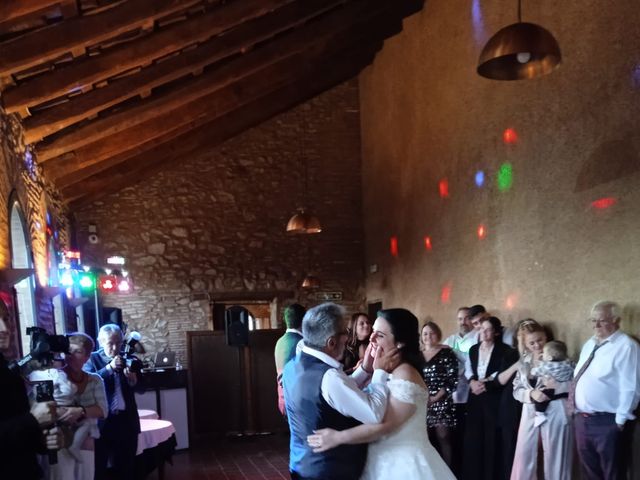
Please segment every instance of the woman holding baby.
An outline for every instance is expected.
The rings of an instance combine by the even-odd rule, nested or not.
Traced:
[[[60,369],[50,369],[30,374],[30,380],[52,380],[54,387],[53,395],[57,406],[57,420],[68,433],[68,446],[57,452],[57,463],[50,466],[45,455],[41,461],[47,480],[85,480],[94,478],[95,465],[94,456],[94,439],[99,437],[97,420],[105,417],[108,412],[108,407],[102,378],[96,374],[85,372],[83,368],[94,347],[94,342],[88,335],[81,333],[73,333],[68,336],[69,340],[69,350],[65,355],[65,366]]]
[[[543,452],[544,478],[559,480],[570,480],[572,460],[572,430],[570,420],[566,410],[567,393],[571,382],[573,367],[566,354],[566,346],[560,342],[547,342],[546,330],[535,320],[528,319],[520,322],[517,332],[518,346],[521,357],[516,367],[517,373],[513,383],[513,397],[523,404],[514,462],[511,474],[511,480],[534,480],[538,478],[537,472],[538,446],[541,441]]]

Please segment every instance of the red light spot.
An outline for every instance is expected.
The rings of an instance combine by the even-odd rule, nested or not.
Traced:
[[[508,128],[504,130],[503,135],[503,142],[506,144],[513,144],[517,143],[518,139],[518,136],[516,131],[512,128]]]
[[[393,257],[397,257],[398,255],[398,241],[397,237],[394,236],[390,238],[390,252]]]
[[[452,281],[448,281],[442,288],[440,296],[441,303],[446,304],[450,303],[451,294],[452,290]]]
[[[486,230],[485,226],[481,224],[478,228],[477,230],[477,234],[478,238],[482,240],[483,239],[486,237]]]
[[[505,305],[506,309],[511,310],[513,309],[517,301],[517,295],[515,294],[511,294],[506,298]]]
[[[425,236],[424,240],[425,248],[427,251],[431,251],[432,249],[432,244],[431,237],[429,236]]]
[[[439,181],[439,193],[441,198],[448,198],[449,196],[449,186],[448,179],[445,178]]]
[[[606,197],[599,199],[592,202],[591,205],[594,208],[599,210],[603,210],[609,208],[615,204],[617,203],[617,199],[613,197]]]

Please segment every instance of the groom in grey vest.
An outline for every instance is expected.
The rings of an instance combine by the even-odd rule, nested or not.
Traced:
[[[342,371],[342,360],[348,336],[344,308],[332,303],[325,303],[310,309],[304,317],[302,326],[304,345],[302,353],[284,367],[283,380],[286,410],[290,429],[290,460],[289,467],[292,480],[358,480],[366,462],[366,445],[343,445],[322,453],[314,453],[305,440],[315,430],[323,428],[342,430],[364,423],[370,424],[381,422],[387,406],[387,373],[397,366],[399,359],[397,352],[391,352],[376,359],[374,372],[374,359],[368,354],[363,363],[350,377]],[[370,379],[368,386],[362,390]]]

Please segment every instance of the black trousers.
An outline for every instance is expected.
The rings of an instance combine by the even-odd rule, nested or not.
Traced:
[[[120,480],[135,480],[135,461],[137,446],[139,426],[134,422],[131,416],[124,413],[116,415],[111,415],[106,419],[101,431],[101,437],[95,441],[95,480],[105,480],[111,478],[116,478]],[[112,468],[112,472],[108,471],[109,461]]]

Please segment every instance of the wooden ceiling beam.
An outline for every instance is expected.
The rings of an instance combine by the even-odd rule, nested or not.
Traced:
[[[154,88],[188,75],[200,72],[206,66],[240,51],[246,44],[246,36],[251,31],[244,30],[238,33],[231,32],[219,38],[213,38],[198,48],[184,52],[150,66],[133,75],[111,82],[107,86],[89,91],[57,106],[52,107],[23,120],[25,143],[30,144],[80,121],[89,118],[114,105],[137,96],[145,97]]]
[[[43,165],[47,178],[54,181],[66,176],[71,176],[76,172],[124,153],[157,138],[181,134],[186,130],[194,128],[211,119],[229,112],[243,104],[291,82],[300,75],[300,70],[309,69],[321,59],[339,52],[346,45],[354,43],[353,39],[358,39],[357,44],[367,37],[369,42],[379,42],[379,38],[372,40],[370,29],[376,30],[380,28],[364,23],[357,28],[346,24],[347,30],[342,36],[333,34],[324,39],[318,32],[324,30],[324,22],[318,22],[314,28],[283,38],[290,47],[285,48],[284,42],[275,43],[264,48],[270,51],[266,61],[248,75],[235,81],[233,76],[227,76],[228,82],[221,85],[219,80],[217,90],[205,97],[193,98],[191,102],[183,104],[159,117],[136,126],[125,128],[120,134],[111,136],[76,151],[73,157],[67,156],[59,157],[48,162]],[[284,55],[284,59],[274,62],[270,61],[276,55]],[[306,37],[306,41],[301,41],[303,37],[302,32]],[[258,49],[255,54],[263,54]],[[250,64],[257,65],[254,60]]]
[[[75,91],[84,89],[96,82],[111,77],[140,65],[148,64],[157,59],[191,45],[203,42],[223,32],[292,2],[292,0],[264,0],[260,2],[233,2],[182,22],[163,28],[152,34],[116,47],[108,49],[99,55],[83,58],[69,65],[65,65],[6,90],[3,95],[4,109],[9,113],[13,113]],[[298,9],[300,4],[295,4]]]
[[[55,59],[68,52],[80,50],[139,27],[145,26],[157,19],[179,11],[201,2],[201,0],[128,0],[102,12],[74,18],[36,30],[0,43],[0,76],[6,76]]]
[[[243,131],[295,106],[344,81],[358,74],[360,70],[371,62],[381,44],[369,46],[364,50],[353,50],[343,51],[341,56],[324,63],[320,63],[306,75],[302,76],[295,82],[250,103],[234,111],[182,136],[121,164],[112,167],[83,181],[63,189],[62,194],[69,203],[72,211],[96,199],[135,184],[173,163],[199,151],[212,148]]]
[[[215,71],[197,78],[159,99],[152,99],[140,107],[127,111],[127,115],[118,119],[117,133],[101,139],[76,150],[72,153],[53,158],[42,164],[49,178],[55,180],[76,170],[101,161],[153,139],[169,134],[183,126],[192,126],[194,119],[210,116],[226,105],[233,107],[232,101],[237,97],[237,91],[250,92],[258,88],[270,88],[269,81],[284,77],[297,74],[302,66],[287,58],[302,53],[299,58],[313,60],[313,48],[325,49],[325,45],[336,45],[340,48],[352,41],[368,37],[372,41],[377,41],[381,34],[382,24],[389,25],[386,10],[378,11],[376,17],[370,20],[365,12],[352,9],[356,23],[342,22],[343,32],[326,28],[335,22],[337,14],[327,16],[306,28],[295,31],[265,46],[250,52]],[[362,0],[356,4],[371,11],[371,0]]]
[[[296,26],[324,11],[328,4],[335,5],[345,0],[329,2],[325,0],[306,0],[301,3],[296,3],[261,18],[240,26],[227,34],[211,40],[191,52],[185,52],[160,64],[157,68],[150,68],[148,72],[143,72],[144,78],[128,78],[128,83],[113,89],[111,98],[135,94],[137,90],[148,89],[161,80],[168,81],[182,77],[211,63],[244,50],[263,40]],[[147,119],[142,112],[143,106],[155,102],[154,108],[162,108],[162,101],[156,103],[153,95],[137,104],[98,118],[85,125],[70,130],[37,146],[39,162],[45,162],[50,159],[114,133],[121,129],[121,121],[130,116],[127,112],[131,111],[133,116],[140,116],[137,124]],[[27,141],[32,138],[28,131],[30,122],[26,121]],[[148,114],[154,115],[153,110],[147,108]]]
[[[59,6],[62,0],[31,0],[27,1],[13,0],[2,0],[3,5],[0,11],[0,23],[2,23],[20,18],[21,17],[46,9],[50,7]]]

